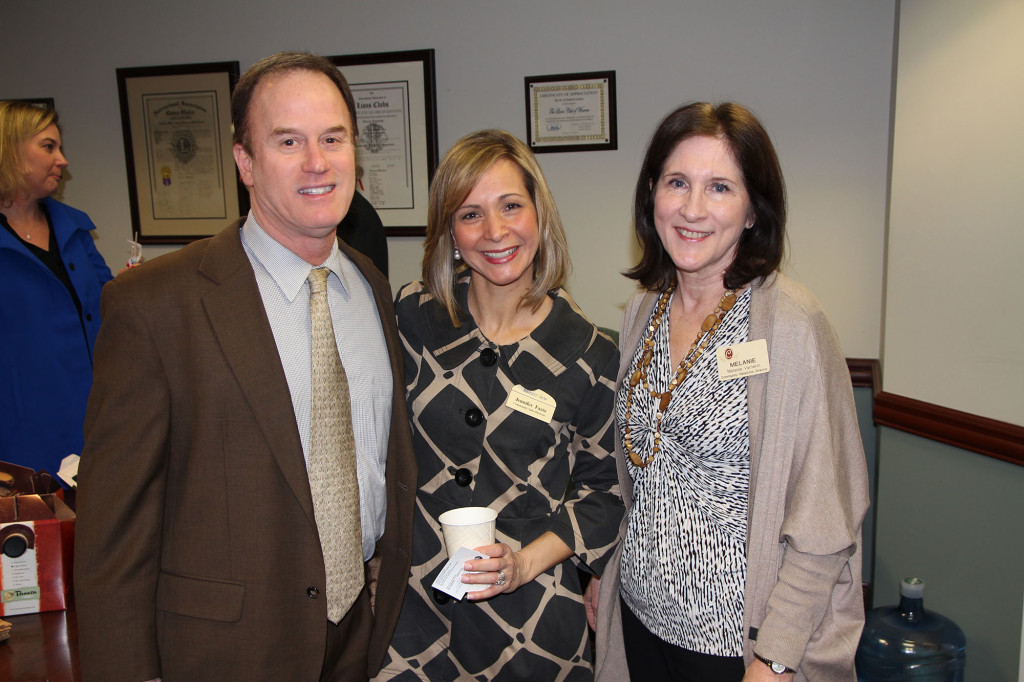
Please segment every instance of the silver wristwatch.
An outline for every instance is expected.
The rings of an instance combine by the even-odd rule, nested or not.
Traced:
[[[784,664],[776,662],[759,655],[755,651],[754,655],[757,659],[769,667],[773,673],[779,675],[787,673],[795,673],[795,670],[788,668]]]

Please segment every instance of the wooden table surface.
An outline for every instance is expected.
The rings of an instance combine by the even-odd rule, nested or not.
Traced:
[[[49,682],[79,682],[77,634],[77,624],[73,608],[67,611],[54,611],[42,613],[2,617],[12,624],[10,639],[0,645],[0,680],[7,682],[35,682],[45,680]]]

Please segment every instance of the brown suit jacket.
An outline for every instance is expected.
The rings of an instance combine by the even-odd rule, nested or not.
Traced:
[[[237,222],[214,237],[199,241],[115,279],[102,293],[103,324],[96,344],[94,385],[86,416],[86,441],[79,478],[76,589],[83,680],[141,682],[161,675],[164,680],[317,680],[320,672],[326,636],[326,599],[310,597],[314,587],[324,594],[325,573],[302,451],[286,381],[252,268],[242,247]],[[367,672],[374,675],[384,658],[400,609],[408,579],[416,473],[405,400],[402,361],[389,285],[363,256],[340,244],[372,286],[387,341],[395,386],[386,476],[387,512],[385,533],[377,545],[381,561]]]

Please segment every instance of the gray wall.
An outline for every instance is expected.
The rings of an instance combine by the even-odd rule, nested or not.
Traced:
[[[1024,426],[1024,307],[1016,300],[1024,238],[1024,133],[1019,116],[1024,103],[1024,4],[1018,0],[901,0],[896,71],[891,196],[888,232],[882,362],[885,391]],[[967,636],[967,679],[972,682],[1000,682],[1021,679],[1022,604],[1024,600],[1024,532],[1024,467],[995,460],[883,427],[880,435],[876,505],[875,604],[896,603],[900,579],[914,574],[928,582],[924,603],[958,622]]]
[[[63,120],[72,181],[67,184],[66,201],[88,212],[99,226],[99,247],[110,263],[124,262],[130,222],[115,74],[117,67],[237,60],[243,69],[267,54],[282,49],[307,49],[329,55],[429,48],[436,49],[439,144],[444,151],[461,135],[483,127],[502,127],[525,136],[524,76],[599,70],[617,71],[619,129],[618,151],[541,155],[540,160],[564,218],[576,270],[569,287],[583,309],[600,325],[617,328],[632,284],[616,274],[632,265],[629,198],[644,144],[660,118],[683,101],[736,99],[756,109],[778,144],[791,195],[791,274],[812,288],[835,321],[847,356],[877,358],[879,351],[892,43],[895,13],[892,1],[862,3],[833,0],[717,0],[559,1],[379,0],[372,2],[305,0],[183,0],[161,4],[124,0],[74,3],[54,0],[4,0],[1,4],[0,97],[54,96]],[[412,238],[390,239],[393,285],[419,278],[420,240]],[[146,248],[150,256],[166,249]]]
[[[855,387],[854,393],[857,415],[868,468],[869,483],[869,498],[872,502],[863,523],[862,533],[863,541],[862,571],[864,581],[874,582],[875,542],[875,517],[876,507],[874,503],[877,499],[877,472],[879,431],[873,421],[873,389],[866,387]]]
[[[892,177],[883,357],[886,391],[1024,426],[1024,353],[1020,353],[1024,329],[1024,308],[1011,293],[1019,289],[1024,233],[1024,136],[1021,114],[1024,104],[1024,3],[1019,0],[902,0],[901,6],[894,120]]]

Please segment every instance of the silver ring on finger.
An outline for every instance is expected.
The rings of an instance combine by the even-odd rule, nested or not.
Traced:
[[[506,578],[505,574],[503,570],[498,570],[499,578],[493,585],[500,586],[504,586],[506,583]]]

